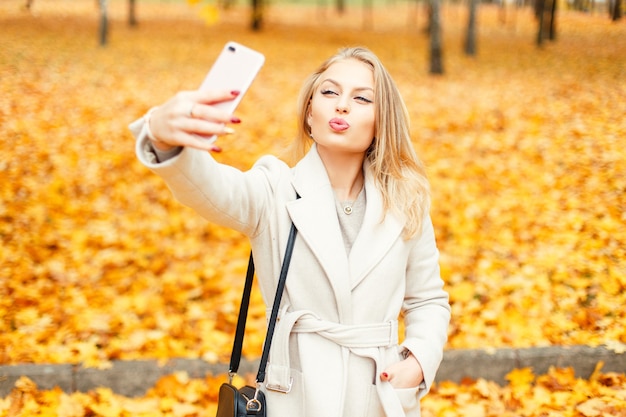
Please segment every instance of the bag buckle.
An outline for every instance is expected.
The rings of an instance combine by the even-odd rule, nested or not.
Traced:
[[[291,377],[287,388],[283,388],[282,386],[278,385],[276,385],[266,384],[266,389],[286,394],[290,392],[292,388],[293,382],[293,377]]]
[[[248,400],[246,404],[246,411],[248,412],[252,412],[259,413],[262,409],[262,404],[258,399],[258,395],[260,391],[260,385],[258,382],[256,385],[255,393],[253,398]]]

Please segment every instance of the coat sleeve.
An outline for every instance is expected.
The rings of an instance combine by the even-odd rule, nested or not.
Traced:
[[[443,356],[443,349],[447,339],[448,326],[451,317],[448,294],[443,287],[444,283],[440,276],[439,261],[439,253],[436,245],[433,227],[430,217],[426,217],[422,233],[410,254],[407,270],[406,291],[403,307],[403,311],[405,326],[405,339],[402,345],[416,357],[423,369],[426,390],[421,391],[423,396],[430,389]]]
[[[260,233],[266,222],[268,211],[272,209],[274,192],[282,170],[287,166],[275,157],[267,156],[262,158],[249,170],[245,172],[231,166],[219,163],[207,152],[185,147],[174,156],[162,162],[158,161],[155,154],[150,150],[143,118],[132,123],[129,127],[136,139],[135,153],[140,162],[152,171],[163,178],[176,199],[185,205],[193,209],[209,221],[234,229],[252,237]]]

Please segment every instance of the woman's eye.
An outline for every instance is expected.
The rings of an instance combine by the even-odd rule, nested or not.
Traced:
[[[363,103],[373,103],[373,100],[370,99],[362,96],[358,96],[354,98],[356,99],[355,100],[359,101]]]
[[[322,90],[321,93],[323,95],[337,95],[337,93],[335,91],[326,89],[327,90]]]

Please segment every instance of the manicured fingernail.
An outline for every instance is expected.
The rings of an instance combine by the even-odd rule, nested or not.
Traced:
[[[234,129],[227,126],[225,126],[223,130],[223,133],[229,135],[227,134],[232,134],[236,131]]]
[[[231,123],[233,123],[237,124],[241,123],[241,120],[237,117],[233,117],[230,119]]]
[[[218,146],[212,146],[211,151],[214,152],[218,153],[222,151],[222,148]]]
[[[231,93],[231,95],[236,96],[237,96],[241,93],[240,92],[239,90],[232,90]]]
[[[384,372],[380,375],[385,379],[388,379],[389,377],[388,373]]]

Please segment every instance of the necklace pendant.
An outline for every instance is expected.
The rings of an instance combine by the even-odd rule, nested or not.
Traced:
[[[350,215],[352,212],[352,206],[350,205],[348,205],[343,207],[343,210],[346,215]]]

